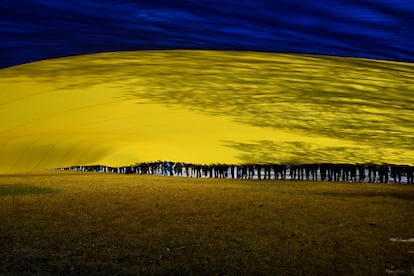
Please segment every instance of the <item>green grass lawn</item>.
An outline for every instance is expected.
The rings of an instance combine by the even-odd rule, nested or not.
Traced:
[[[4,185],[0,185],[0,196],[10,196],[27,195],[46,194],[50,193],[54,193],[55,191],[54,189],[41,187],[32,186],[16,185],[17,184],[11,185],[6,185],[8,184]]]
[[[12,187],[31,187],[54,193],[28,193],[20,195],[0,196],[0,274],[89,274],[93,275],[140,274],[261,274],[287,275],[382,275],[390,273],[414,274],[414,242],[393,242],[391,238],[407,240],[414,237],[414,186],[396,185],[317,182],[199,179],[125,175],[51,172],[43,175],[0,176],[0,191],[8,190]]]

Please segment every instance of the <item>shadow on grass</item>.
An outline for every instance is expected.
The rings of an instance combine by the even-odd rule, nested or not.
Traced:
[[[8,185],[1,185],[0,188],[0,196],[16,196],[29,195],[46,194],[50,194],[55,193],[58,191],[56,189],[40,187],[25,185],[19,185],[12,184]]]

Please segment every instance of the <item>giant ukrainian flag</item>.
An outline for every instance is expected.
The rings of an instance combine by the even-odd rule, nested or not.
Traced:
[[[19,1],[2,1],[0,21],[1,49],[0,68],[0,173],[25,172],[72,165],[101,164],[116,166],[156,160],[168,160],[198,163],[243,163],[258,162],[297,163],[320,162],[362,162],[414,164],[414,101],[412,95],[414,91],[413,39],[411,30],[413,25],[412,8],[408,1],[382,2],[363,1],[344,3],[327,2],[323,5],[285,1],[256,1],[252,2],[208,1],[201,6],[195,1],[172,2],[122,1],[107,3],[100,1]]]

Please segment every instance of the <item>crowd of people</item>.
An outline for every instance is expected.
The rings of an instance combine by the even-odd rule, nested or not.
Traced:
[[[61,169],[66,170],[115,173],[128,174],[144,174],[170,176],[192,177],[201,178],[223,178],[281,180],[333,181],[361,182],[378,183],[391,183],[414,184],[414,166],[385,164],[380,165],[374,164],[335,164],[331,163],[313,164],[290,165],[282,164],[215,164],[205,165],[166,161],[156,161],[158,162],[142,163],[128,166],[118,167],[112,167],[100,165],[88,166],[74,166]]]

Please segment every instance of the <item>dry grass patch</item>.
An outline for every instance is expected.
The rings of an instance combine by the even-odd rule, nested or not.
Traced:
[[[414,243],[391,242],[390,238],[408,239],[414,237],[414,187],[406,185],[382,185],[317,182],[224,180],[100,174],[52,173],[43,175],[0,176],[0,187],[7,185],[31,185],[57,191],[56,193],[0,197],[0,273],[53,274],[59,273],[88,274],[257,274],[309,274],[313,275],[330,274],[383,274],[396,272],[414,273]]]

